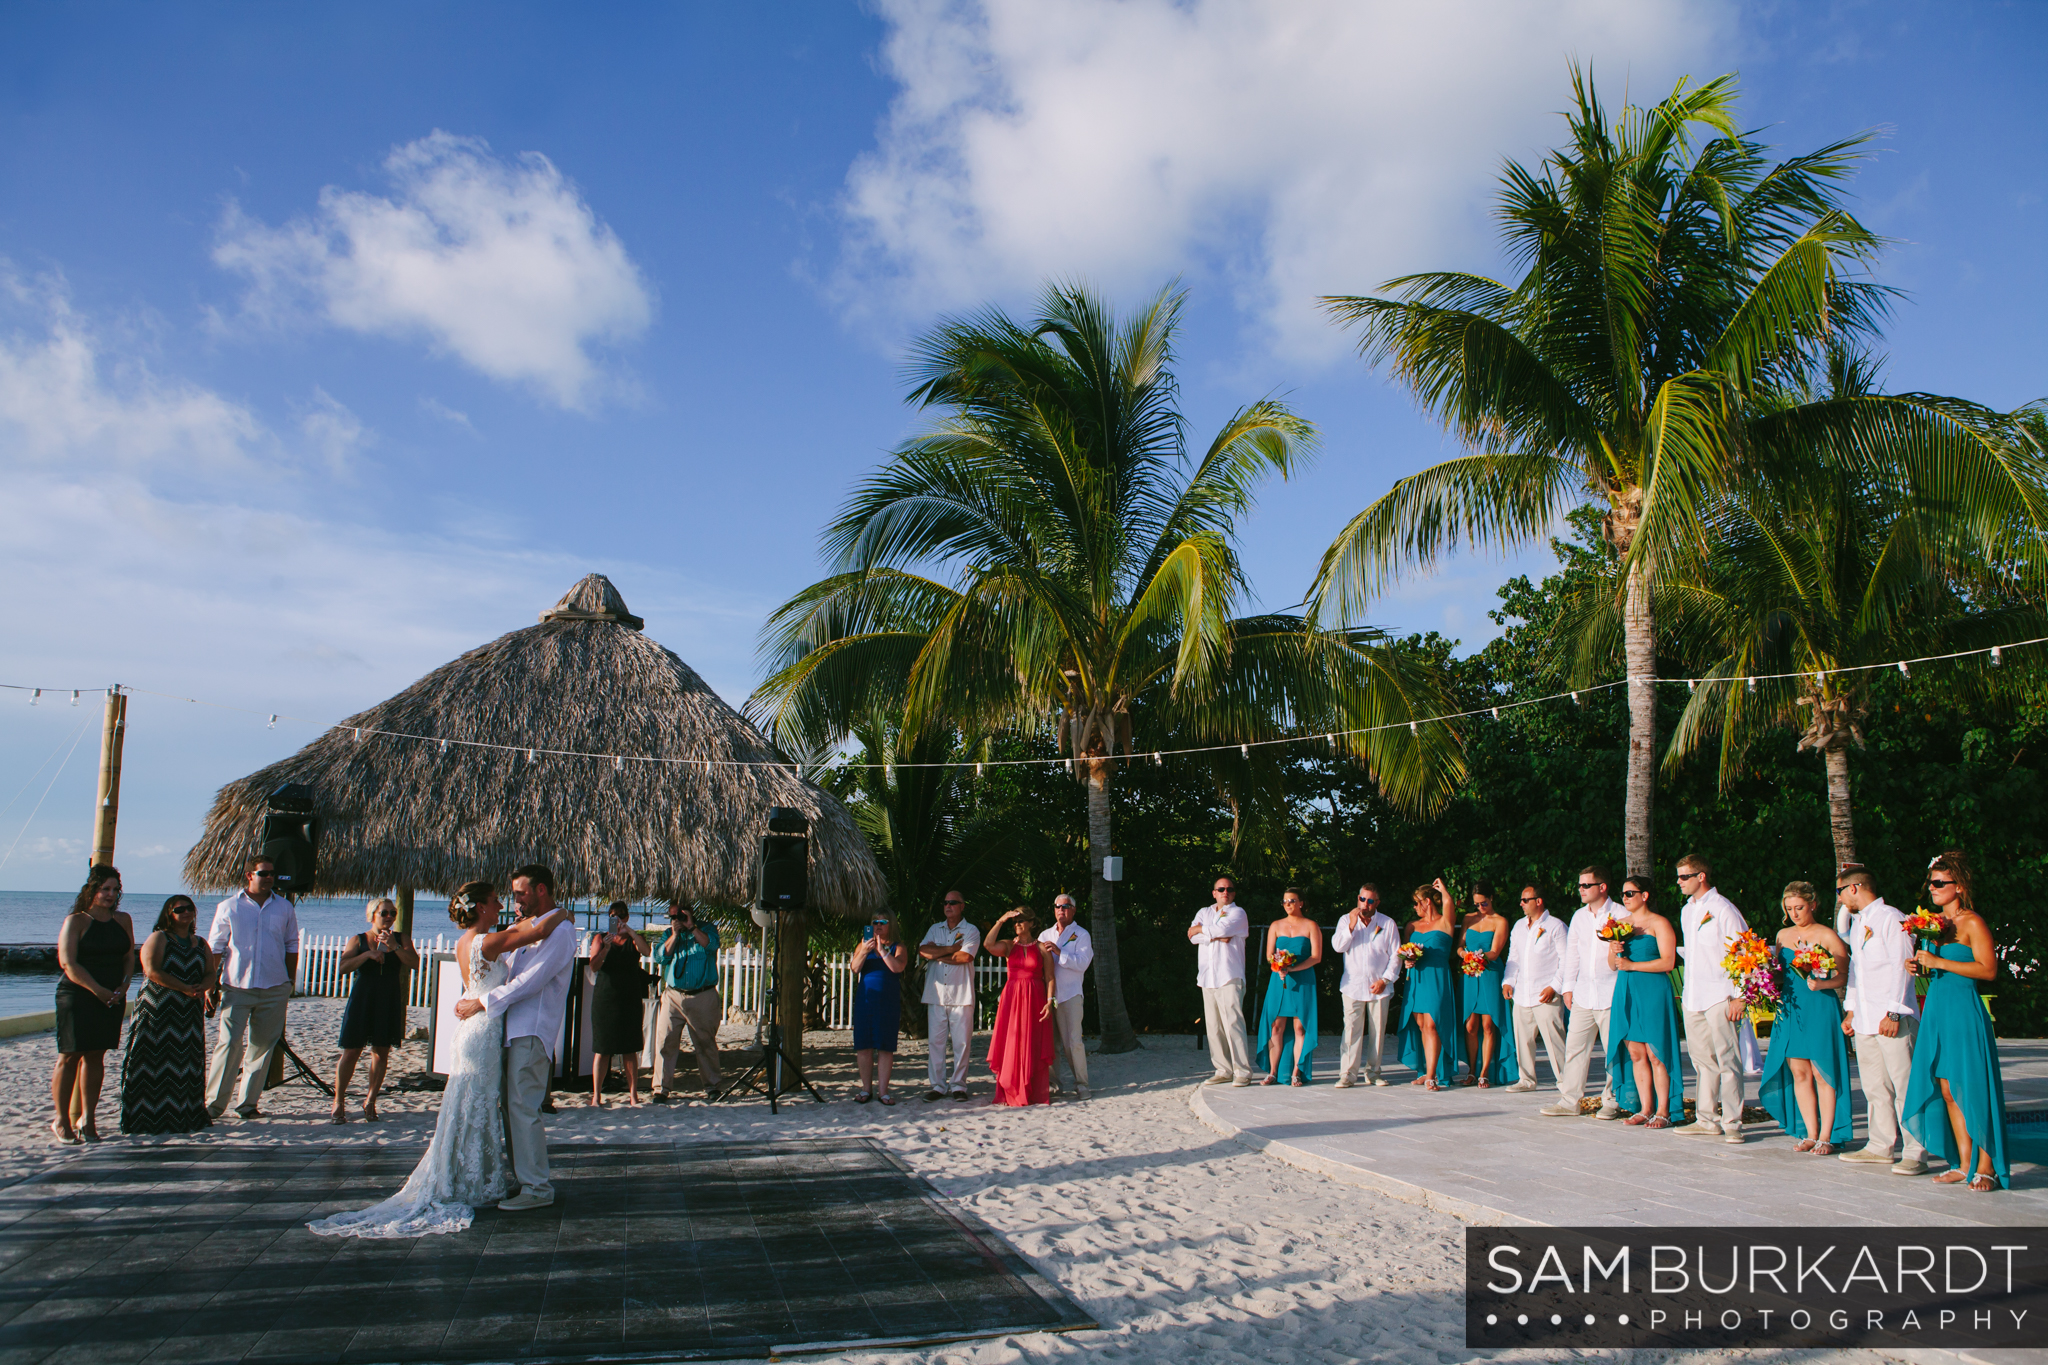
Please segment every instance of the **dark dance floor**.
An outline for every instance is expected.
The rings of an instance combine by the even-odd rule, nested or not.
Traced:
[[[749,1147],[721,1144],[561,1145],[551,1150],[557,1204],[524,1214],[481,1210],[468,1232],[395,1242],[313,1236],[306,1220],[374,1202],[403,1184],[421,1149],[283,1149],[194,1144],[105,1149],[0,1192],[0,1364],[253,1361],[308,1362],[742,1358],[1094,1325],[1057,1287],[869,1141],[836,1139]]]

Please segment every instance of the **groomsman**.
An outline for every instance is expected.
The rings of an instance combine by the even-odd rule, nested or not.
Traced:
[[[1381,1075],[1384,1038],[1393,985],[1400,975],[1399,931],[1391,919],[1379,910],[1379,888],[1369,881],[1360,887],[1354,908],[1341,919],[1330,939],[1331,948],[1344,956],[1340,989],[1344,1014],[1340,1068],[1336,1088],[1352,1088],[1363,1059],[1367,1080],[1376,1087],[1389,1084]]]
[[[1876,894],[1871,876],[1861,864],[1846,864],[1836,878],[1839,903],[1850,912],[1849,929],[1842,936],[1851,949],[1844,1006],[1843,1031],[1851,1036],[1867,1107],[1867,1144],[1861,1149],[1840,1154],[1838,1160],[1888,1165],[1895,1175],[1920,1175],[1927,1170],[1925,1147],[1909,1132],[1902,1133],[1901,1112],[1916,1038],[1919,1011],[1913,987],[1910,936],[1904,932],[1904,915]],[[1892,1146],[1904,1137],[1899,1161],[1892,1163]]]
[[[1054,1010],[1056,1057],[1065,1056],[1076,1099],[1089,1099],[1089,1078],[1082,1028],[1084,1003],[1083,990],[1085,974],[1093,959],[1092,936],[1074,921],[1078,906],[1072,896],[1062,892],[1054,900],[1054,925],[1041,933],[1038,941],[1054,947]],[[1066,1093],[1058,1088],[1057,1064],[1052,1075],[1056,1093]]]
[[[1198,947],[1198,985],[1202,991],[1207,1041],[1215,1071],[1208,1084],[1250,1085],[1251,1063],[1243,1012],[1246,943],[1249,933],[1248,917],[1234,901],[1234,879],[1221,875],[1213,885],[1214,904],[1198,911],[1186,934]]]
[[[1617,973],[1609,963],[1609,944],[1598,937],[1598,929],[1610,920],[1625,917],[1627,912],[1608,898],[1611,876],[1603,867],[1589,866],[1581,871],[1576,884],[1583,908],[1574,915],[1568,930],[1562,984],[1564,1005],[1571,1015],[1565,1043],[1565,1065],[1559,1077],[1560,1100],[1537,1111],[1546,1116],[1578,1116],[1594,1047],[1606,1056],[1611,1005]],[[1602,1092],[1596,1118],[1612,1121],[1623,1117],[1614,1099],[1611,1074]]]
[[[1738,1025],[1747,1008],[1723,964],[1728,947],[1748,928],[1738,909],[1711,885],[1711,868],[1700,855],[1689,854],[1675,865],[1680,889],[1690,897],[1680,910],[1685,970],[1681,1006],[1688,1050],[1696,1076],[1695,1121],[1673,1131],[1698,1136],[1720,1135],[1728,1143],[1741,1144],[1744,1077],[1738,1046]]]
[[[928,1089],[924,1096],[926,1102],[948,1097],[961,1102],[970,1098],[966,1083],[971,1057],[971,1038],[974,1021],[975,986],[972,963],[982,943],[979,929],[964,920],[964,896],[958,891],[947,891],[942,900],[943,920],[931,926],[917,950],[927,966],[922,999],[928,1010]],[[946,1064],[949,1041],[953,1060],[950,1072]]]
[[[1539,1032],[1554,1075],[1562,1080],[1565,1053],[1564,972],[1567,956],[1567,927],[1547,912],[1541,891],[1531,884],[1522,888],[1519,903],[1525,918],[1512,927],[1503,977],[1502,994],[1513,1003],[1513,1023],[1519,1078],[1506,1089],[1525,1093],[1538,1088],[1534,1046]]]

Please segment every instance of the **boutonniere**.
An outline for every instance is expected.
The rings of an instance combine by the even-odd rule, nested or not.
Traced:
[[[1874,930],[1870,927],[1866,925],[1863,935],[1863,941],[1867,944],[1873,936]]]
[[[1535,935],[1536,939],[1540,941],[1547,929],[1547,926],[1539,926]]]
[[[1384,930],[1386,926],[1382,925],[1376,925],[1372,933],[1369,937],[1369,941],[1378,937]]]

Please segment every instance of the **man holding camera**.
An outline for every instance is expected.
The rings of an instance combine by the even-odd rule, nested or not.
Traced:
[[[669,929],[665,938],[654,946],[651,959],[661,986],[656,1022],[656,1050],[652,1102],[665,1104],[674,1085],[685,1027],[692,1037],[696,1062],[709,1093],[715,1093],[722,1081],[717,1058],[717,1035],[722,1016],[722,1001],[717,988],[718,931],[715,923],[699,922],[691,905],[672,905],[668,910]]]

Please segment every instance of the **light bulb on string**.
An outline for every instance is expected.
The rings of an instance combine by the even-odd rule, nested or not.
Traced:
[[[42,689],[38,688],[33,690],[31,701],[32,706],[38,705]]]
[[[1756,690],[1757,680],[1754,676],[1746,678],[1747,689],[1750,693],[1754,694]]]
[[[1419,735],[1419,727],[1417,721],[1412,719],[1409,723],[1409,727],[1412,735]]]
[[[615,771],[623,771],[623,757],[614,755],[614,767]]]
[[[274,731],[278,718],[277,714],[269,714],[266,728]]]
[[[1249,753],[1249,749],[1248,744],[1241,744],[1240,748],[1242,756],[1248,759]]]
[[[1570,693],[1571,700],[1576,704],[1581,704],[1580,694],[1576,691]]]
[[[1898,670],[1902,676],[1910,678],[1910,673],[1906,661],[1898,661],[1897,666]]]
[[[1491,708],[1492,718],[1497,721],[1500,719],[1500,708],[1497,706]]]
[[[439,740],[439,754],[446,755],[449,749],[449,742],[445,737]]]
[[[1993,666],[1998,666],[2002,664],[2002,650],[2000,646],[1992,646],[1990,652],[1990,660]]]
[[[72,689],[70,695],[70,705],[75,707],[79,705],[80,695],[80,690]]]

